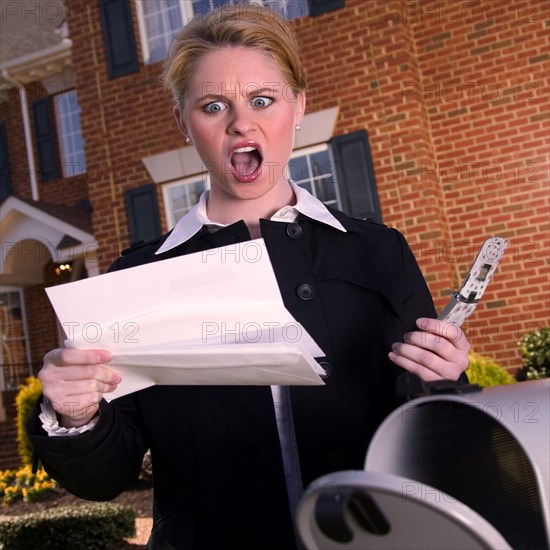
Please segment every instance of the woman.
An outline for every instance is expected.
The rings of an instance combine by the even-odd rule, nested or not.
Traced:
[[[265,387],[157,386],[105,403],[103,394],[113,390],[122,378],[108,366],[110,355],[106,350],[55,350],[46,355],[40,375],[44,396],[40,414],[29,421],[29,435],[38,456],[52,476],[77,495],[91,499],[111,499],[137,479],[144,451],[151,449],[154,467],[155,522],[149,548],[191,548],[288,549],[297,546],[292,513],[303,488],[321,475],[334,470],[362,468],[368,442],[381,421],[396,404],[394,381],[403,368],[429,380],[441,378],[457,379],[467,366],[468,343],[462,331],[436,321],[432,300],[409,247],[399,232],[371,222],[356,220],[328,208],[287,179],[286,167],[305,108],[305,75],[298,58],[296,40],[286,22],[268,10],[235,7],[222,9],[191,21],[173,43],[164,76],[175,97],[174,115],[187,142],[194,144],[211,175],[211,189],[169,235],[126,252],[110,268],[115,270],[262,237],[266,244],[286,307],[326,352],[327,379],[324,387],[269,388]]]

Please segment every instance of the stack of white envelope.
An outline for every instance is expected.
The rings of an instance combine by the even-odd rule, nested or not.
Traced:
[[[323,352],[305,330],[284,307],[281,296],[264,242],[260,239],[148,264],[45,289],[66,335],[65,346],[83,349],[108,349],[113,355],[111,365],[121,373],[123,379],[116,391],[105,397],[112,399],[156,384],[183,385],[321,385],[323,370],[314,358],[324,356]]]

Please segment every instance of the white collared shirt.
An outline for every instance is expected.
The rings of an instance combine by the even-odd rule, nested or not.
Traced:
[[[323,203],[298,185],[291,181],[289,183],[296,197],[296,204],[292,206],[285,206],[276,212],[269,220],[289,223],[294,222],[300,213],[308,217],[344,232],[347,231],[342,225],[329,211]],[[207,204],[209,191],[205,191],[201,196],[198,203],[184,216],[178,221],[172,232],[155,254],[161,254],[186,242],[205,226],[213,230],[228,226],[211,220],[207,217]]]

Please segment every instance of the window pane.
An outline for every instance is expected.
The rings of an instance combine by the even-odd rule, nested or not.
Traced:
[[[149,38],[161,36],[162,32],[162,14],[158,11],[151,11],[150,13],[145,15],[145,19],[147,34]]]
[[[263,0],[263,4],[273,10],[282,15],[287,19],[296,19],[300,17],[307,16],[309,12],[308,0]]]
[[[333,172],[333,168],[331,165],[328,149],[324,151],[318,152],[311,155],[310,156],[313,174],[316,175],[320,175],[329,174]]]
[[[311,183],[308,181],[305,182],[300,184],[300,188],[301,187],[305,189],[312,194],[313,194],[313,191]]]
[[[179,31],[182,27],[182,22],[180,8],[178,3],[174,3],[173,5],[169,7],[168,14],[168,29],[173,32]]]
[[[76,90],[72,90],[55,96],[55,108],[63,172],[64,177],[70,177],[86,172],[86,167],[84,149],[85,145],[81,129],[80,120],[80,107],[78,102]]]
[[[162,38],[149,39],[149,62],[152,63],[163,60],[166,55],[167,51],[166,47]]]
[[[305,156],[292,158],[289,162],[289,167],[291,179],[297,183],[308,178],[309,176],[309,170],[307,160],[307,155]]]
[[[335,184],[334,180],[332,176],[328,176],[318,180],[316,183],[317,191],[317,195],[320,200],[325,203],[333,204],[337,200],[336,193]]]
[[[290,178],[302,187],[306,189],[317,198],[327,205],[341,209],[335,171],[329,149],[328,148],[296,156],[291,159],[289,164]]]
[[[145,0],[142,2],[143,8],[143,15],[145,26],[149,51],[149,57],[148,62],[151,63],[162,60],[166,57],[169,46],[175,34],[183,25],[182,17],[179,0]]]
[[[202,193],[205,189],[205,183],[203,179],[172,186],[169,190],[168,195],[169,198],[167,206],[172,215],[174,222],[175,223],[197,204]]]
[[[20,291],[9,291],[0,293],[0,330],[1,334],[0,367],[2,371],[0,378],[4,385],[0,390],[16,389],[30,373],[27,352],[27,337],[24,325],[21,297]],[[1,416],[3,411],[0,411]]]

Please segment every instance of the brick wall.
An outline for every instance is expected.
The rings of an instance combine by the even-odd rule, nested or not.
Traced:
[[[472,260],[476,247],[485,235],[497,234],[509,237],[511,245],[481,305],[468,325],[470,339],[474,347],[510,366],[518,365],[519,353],[515,343],[522,334],[548,322],[550,288],[548,274],[549,242],[549,153],[550,119],[549,86],[550,62],[549,45],[550,3],[543,1],[517,2],[439,2],[429,1],[403,3],[403,17],[413,28],[422,79],[420,83],[407,83],[406,100],[421,101],[426,105],[435,155],[435,166],[424,166],[416,159],[416,179],[424,185],[436,180],[442,190],[450,240],[430,243],[424,248],[421,260],[428,256],[453,266],[455,285]]]
[[[550,4],[544,1],[514,2],[369,1],[347,0],[345,9],[314,20],[307,18],[297,22],[312,86],[314,109],[340,105],[337,132],[342,133],[364,127],[369,131],[384,222],[403,231],[413,246],[439,309],[446,303],[450,289],[457,288],[484,238],[496,234],[508,237],[512,244],[474,317],[465,327],[475,350],[494,356],[507,367],[521,366],[517,341],[525,332],[549,323],[549,205],[549,48]],[[328,40],[318,30],[324,23],[332,29]]]

